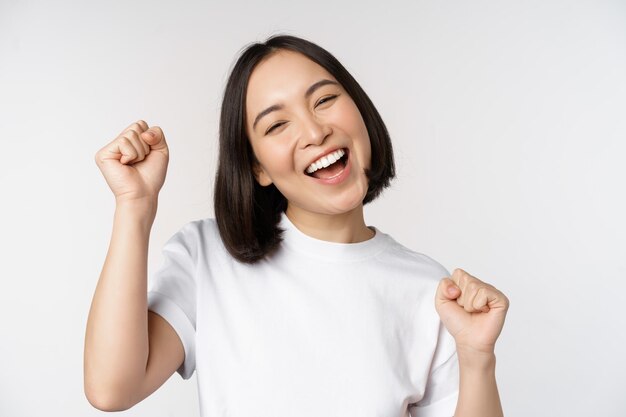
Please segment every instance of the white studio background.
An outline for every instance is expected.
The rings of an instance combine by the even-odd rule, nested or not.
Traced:
[[[506,416],[626,416],[624,389],[626,318],[621,308],[626,288],[626,167],[626,3],[617,1],[365,1],[165,2],[0,0],[0,416],[104,416],[84,398],[82,382],[83,339],[89,305],[108,248],[115,200],[93,160],[97,151],[137,118],[163,127],[171,149],[170,164],[150,242],[149,271],[158,265],[163,242],[189,220],[212,216],[212,190],[217,154],[217,135],[220,100],[228,72],[241,48],[278,32],[306,37],[331,51],[359,81],[379,109],[393,138],[398,174],[391,188],[366,209],[366,223],[378,226],[408,247],[431,256],[451,270],[458,266],[503,290],[512,303],[497,349],[499,388]],[[198,416],[195,377],[185,382],[176,374],[152,396],[119,416]]]

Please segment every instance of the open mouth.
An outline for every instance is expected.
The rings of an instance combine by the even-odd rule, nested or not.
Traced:
[[[337,160],[333,163],[323,168],[317,170],[312,173],[304,172],[308,176],[320,179],[330,177],[335,175],[339,172],[344,169],[347,164],[349,153],[348,148],[342,148],[344,154]]]

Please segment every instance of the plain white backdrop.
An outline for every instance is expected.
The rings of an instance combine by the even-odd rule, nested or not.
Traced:
[[[393,138],[398,177],[377,201],[365,207],[366,223],[380,228],[408,247],[431,256],[450,270],[460,267],[503,290],[512,303],[497,348],[497,377],[505,414],[510,417],[543,416],[626,416],[624,389],[626,316],[623,311],[626,271],[626,3],[622,1],[360,1],[168,2],[0,0],[0,416],[98,416],[106,414],[91,407],[83,394],[83,339],[89,305],[108,248],[115,202],[94,161],[94,153],[139,118],[164,129],[172,153],[150,242],[149,272],[159,264],[163,242],[189,220],[212,216],[212,191],[217,155],[217,136],[220,101],[228,71],[244,46],[279,32],[306,37],[332,52],[351,72],[374,101]],[[120,416],[198,416],[195,377],[185,382],[176,373],[152,396]]]

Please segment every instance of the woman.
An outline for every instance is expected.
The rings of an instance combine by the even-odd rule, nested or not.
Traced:
[[[328,416],[353,414],[379,416],[502,416],[496,383],[494,347],[508,308],[508,299],[498,290],[457,268],[451,276],[437,261],[403,246],[377,228],[364,223],[363,206],[377,197],[395,175],[391,142],[382,119],[361,87],[331,54],[311,42],[292,36],[274,36],[264,43],[249,45],[235,64],[226,87],[221,114],[219,164],[215,188],[215,218],[190,221],[165,244],[163,262],[147,291],[146,269],[149,234],[157,209],[158,193],[165,179],[169,154],[163,131],[140,120],[132,124],[96,154],[96,161],[117,200],[111,244],[89,313],[85,347],[85,392],[92,405],[103,410],[125,410],[148,396],[176,371],[186,380],[197,369],[201,416]]]

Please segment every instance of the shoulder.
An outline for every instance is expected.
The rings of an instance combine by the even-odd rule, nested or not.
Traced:
[[[174,236],[178,235],[182,238],[187,239],[210,239],[214,237],[216,233],[219,235],[217,224],[214,218],[201,218],[188,221],[181,226]]]
[[[413,271],[425,278],[430,278],[437,281],[444,277],[450,276],[449,272],[441,263],[429,256],[421,252],[409,248],[397,241],[389,235],[386,235],[390,241],[388,250],[384,251],[381,257],[383,260],[396,267]]]
[[[203,252],[203,249],[209,247],[213,248],[217,246],[222,246],[217,224],[214,218],[201,218],[188,221],[181,226],[168,240],[167,245],[178,245],[183,247],[193,254],[198,251]]]

